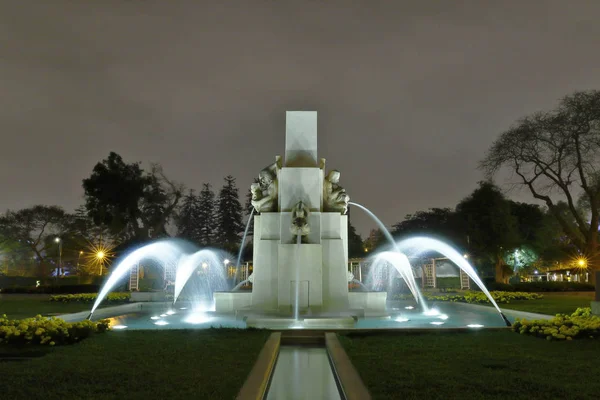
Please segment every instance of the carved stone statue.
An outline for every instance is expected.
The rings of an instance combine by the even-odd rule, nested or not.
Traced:
[[[347,213],[349,198],[345,190],[339,184],[340,172],[336,170],[332,170],[325,178],[324,183],[324,191],[323,195],[324,211],[335,212],[339,212],[343,214]]]
[[[277,171],[281,166],[280,158],[277,158],[275,163],[263,169],[259,174],[259,182],[251,185],[252,198],[251,202],[256,212],[266,212],[277,211],[278,195]]]
[[[307,236],[310,232],[310,228],[308,223],[309,209],[301,200],[294,208],[292,211],[292,223],[290,229],[294,236]]]

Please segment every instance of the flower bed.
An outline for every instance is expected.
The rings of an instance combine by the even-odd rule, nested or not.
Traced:
[[[600,337],[600,316],[591,315],[591,308],[578,308],[572,315],[558,314],[553,318],[549,320],[531,320],[517,319],[512,328],[516,332],[526,335],[531,335],[539,337],[544,337],[548,340],[571,340],[575,338],[596,338]]]
[[[50,301],[67,303],[70,302],[93,303],[97,298],[97,293],[85,293],[81,294],[76,294],[54,295],[50,296]],[[119,303],[128,302],[132,295],[128,292],[116,292],[112,293],[109,293],[103,302],[112,303]]]
[[[35,317],[21,320],[10,320],[4,314],[0,320],[0,343],[17,344],[39,344],[52,346],[75,343],[88,337],[95,333],[101,333],[110,329],[109,320],[93,321],[85,320],[80,322],[70,323],[54,317],[46,318],[39,315]]]
[[[424,294],[425,299],[428,301],[440,301],[461,302],[479,304],[491,303],[488,298],[483,292],[468,291],[460,294],[438,295]],[[490,293],[493,299],[499,304],[507,304],[514,300],[532,300],[544,298],[542,297],[544,296],[536,293],[516,292],[492,291]],[[412,296],[402,295],[398,299],[412,299]]]

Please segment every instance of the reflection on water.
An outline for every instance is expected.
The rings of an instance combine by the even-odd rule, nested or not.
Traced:
[[[281,346],[273,374],[272,381],[267,394],[267,400],[278,400],[282,399],[299,400],[328,399],[334,400],[341,398],[338,391],[325,348],[319,347]]]
[[[411,328],[427,328],[431,329],[458,328],[505,327],[504,323],[493,308],[481,307],[475,308],[469,305],[457,303],[439,303],[425,314],[416,308],[411,308],[407,302],[390,302],[389,316],[354,319],[350,318],[334,319],[321,318],[300,320],[297,324],[297,328],[324,329],[330,328],[359,329],[388,329]],[[230,315],[221,315],[211,312],[206,312],[165,308],[161,309],[136,312],[108,318],[112,327],[119,326],[123,329],[202,329],[223,327],[224,328],[239,328],[258,327],[270,329],[289,329],[291,320],[272,318],[262,319],[258,317],[246,320]]]

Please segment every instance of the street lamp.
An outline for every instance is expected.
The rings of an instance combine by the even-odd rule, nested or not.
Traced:
[[[56,237],[55,240],[59,247],[59,261],[57,269],[57,277],[60,276],[61,272],[62,260],[62,242],[60,238],[61,237]]]
[[[80,251],[78,256],[77,263],[77,268],[79,274],[80,257],[83,255],[84,252],[82,251]]]
[[[99,263],[99,275],[102,275],[103,264],[103,260],[104,260],[106,254],[102,251],[101,250],[96,253],[96,258],[98,259]]]

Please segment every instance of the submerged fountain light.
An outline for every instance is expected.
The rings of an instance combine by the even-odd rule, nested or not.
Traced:
[[[204,323],[209,322],[213,319],[212,318],[202,313],[194,313],[189,315],[185,320],[184,318],[184,322],[191,324],[200,324]]]
[[[410,310],[414,309],[414,307],[412,306],[406,306],[405,309]]]
[[[467,327],[472,328],[480,328],[484,327],[484,325],[478,324],[471,324],[467,325]]]
[[[442,325],[446,322],[438,321],[433,321],[429,323],[432,325]]]
[[[123,325],[115,325],[110,328],[114,329],[121,330],[124,329],[125,329],[129,326]]]
[[[168,315],[172,315],[176,313],[176,312],[172,310],[169,310],[165,313]]]
[[[167,317],[167,314],[165,313],[161,314],[160,313],[160,317]]]
[[[186,307],[181,307],[180,310],[185,310],[188,308]]]
[[[406,322],[411,321],[407,318],[403,317],[399,317],[395,318],[395,321],[398,322]]]
[[[151,319],[153,320],[157,320],[161,318],[158,316],[152,316]]]
[[[153,324],[160,326],[168,325],[169,324],[168,322],[163,320],[160,320],[156,322]]]
[[[440,315],[440,311],[437,309],[433,308],[428,310],[422,313],[425,315],[428,316],[436,316]]]
[[[447,320],[449,318],[448,315],[444,314],[441,314],[436,317],[443,320]]]

